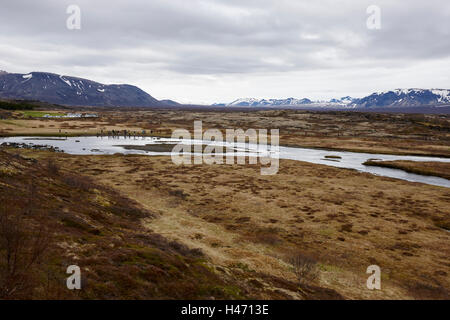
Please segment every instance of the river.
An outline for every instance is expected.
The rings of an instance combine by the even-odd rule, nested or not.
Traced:
[[[363,163],[370,159],[389,161],[401,160],[422,161],[450,162],[448,158],[414,156],[393,155],[349,152],[305,148],[283,147],[279,147],[279,158],[308,162],[341,168],[354,169],[361,172],[367,172],[376,175],[450,188],[450,180],[438,177],[428,176],[411,173],[402,170],[387,168],[362,165]],[[8,137],[6,138],[0,138],[0,144],[5,143],[24,143],[30,145],[42,145],[51,146],[69,154],[80,155],[93,155],[123,153],[124,154],[142,154],[151,156],[160,155],[170,155],[170,152],[160,152],[131,149],[135,146],[139,146],[169,144],[176,144],[182,141],[168,138],[142,137],[131,138],[85,137],[56,138],[46,137]],[[257,155],[258,145],[250,145],[236,144],[232,146],[241,155]],[[210,142],[193,141],[187,140],[182,142],[185,144],[209,144]],[[127,145],[127,150],[122,146]],[[215,143],[222,145],[224,143]]]

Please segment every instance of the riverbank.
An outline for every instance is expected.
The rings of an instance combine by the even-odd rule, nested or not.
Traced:
[[[422,175],[434,176],[443,178],[450,179],[450,163],[434,162],[427,162],[405,161],[377,161],[369,160],[364,163],[364,165],[369,166],[383,167],[388,168],[399,169],[404,171]]]

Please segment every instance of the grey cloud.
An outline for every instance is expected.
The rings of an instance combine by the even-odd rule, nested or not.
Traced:
[[[391,0],[380,0],[376,2],[382,8],[382,29],[377,31],[366,29],[366,8],[374,2],[367,0],[326,0],[322,1],[278,0],[131,0],[127,1],[49,0],[30,1],[26,0],[3,1],[0,16],[0,68],[66,70],[91,70],[103,78],[109,70],[124,70],[124,66],[142,69],[129,71],[137,73],[160,73],[190,75],[199,75],[254,74],[276,72],[296,72],[318,70],[335,70],[401,67],[407,68],[426,61],[445,61],[450,55],[450,2],[446,0],[411,1]],[[78,4],[82,11],[82,30],[69,32],[64,25],[67,18],[66,9],[69,4]],[[131,73],[122,78],[132,78]]]

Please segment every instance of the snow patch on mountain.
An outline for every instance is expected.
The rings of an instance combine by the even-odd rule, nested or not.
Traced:
[[[450,90],[442,89],[432,89],[431,92],[436,95],[439,96],[438,101],[442,103],[450,103]]]
[[[24,83],[30,80],[33,76],[31,73],[29,74],[23,75],[22,78],[26,80],[22,81],[22,83]]]
[[[59,78],[69,86],[72,87],[72,85],[70,81],[66,79],[62,76],[59,76]]]

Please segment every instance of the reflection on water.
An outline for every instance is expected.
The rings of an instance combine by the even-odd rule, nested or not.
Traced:
[[[415,182],[418,182],[450,188],[450,180],[442,178],[415,174],[396,169],[368,166],[362,164],[370,159],[375,159],[388,161],[401,160],[450,162],[450,159],[434,157],[404,156],[377,154],[333,151],[303,148],[279,147],[279,158],[301,161],[342,168],[353,169],[363,172]],[[140,137],[133,138],[83,137],[69,138],[65,139],[55,138],[9,137],[0,139],[0,144],[5,142],[14,143],[21,143],[51,146],[70,154],[82,155],[91,154],[91,155],[120,153],[127,154],[166,155],[170,152],[171,148],[168,144],[178,144],[180,140],[166,138]],[[252,145],[234,144],[233,148],[240,155],[257,155],[258,145]],[[183,140],[182,144],[209,144],[210,142]],[[214,143],[221,145],[225,143]]]

